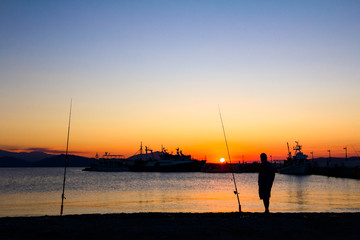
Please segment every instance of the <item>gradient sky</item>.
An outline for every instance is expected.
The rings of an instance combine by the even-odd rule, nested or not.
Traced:
[[[242,154],[246,160],[258,160],[262,151],[276,159],[285,159],[287,151],[286,141],[293,145],[297,139],[307,154],[314,151],[314,157],[327,156],[330,148],[333,156],[344,156],[343,146],[348,146],[349,154],[354,156],[360,148],[360,1],[304,1],[12,1],[0,0],[0,149],[24,150],[32,148],[43,148],[53,150],[65,150],[70,99],[74,99],[69,150],[89,157],[106,152],[130,156],[138,150],[141,142],[155,150],[160,150],[162,144],[172,151],[178,146],[187,154],[214,162],[227,155],[218,110],[220,105],[233,161],[241,160]]]

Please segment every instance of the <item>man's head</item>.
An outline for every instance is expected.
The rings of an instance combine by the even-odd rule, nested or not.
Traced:
[[[267,161],[267,155],[265,153],[261,153],[260,155],[261,161],[262,163]]]

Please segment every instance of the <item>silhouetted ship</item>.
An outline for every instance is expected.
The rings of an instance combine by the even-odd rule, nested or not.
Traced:
[[[153,152],[150,148],[145,147],[146,152],[144,155],[142,152],[142,146],[140,149],[140,154],[138,154],[128,158],[125,158],[121,155],[111,155],[107,153],[101,158],[100,158],[96,164],[93,164],[88,168],[83,169],[86,171],[94,171],[117,172],[125,171],[146,172],[195,172],[200,171],[204,166],[207,160],[200,160],[192,159],[190,155],[184,155],[181,150],[177,149],[177,154],[172,154],[168,153],[166,149],[162,148],[161,152]]]
[[[310,174],[311,163],[307,159],[308,156],[304,154],[301,151],[302,146],[296,141],[296,146],[292,148],[295,152],[293,158],[291,152],[289,149],[289,145],[287,142],[288,152],[288,156],[287,160],[284,161],[284,166],[278,170],[282,174],[283,174],[305,175]]]
[[[95,171],[112,172],[129,171],[130,167],[130,165],[132,165],[131,161],[129,161],[122,155],[112,155],[109,153],[105,152],[105,153],[102,158],[98,158],[97,154],[96,156],[97,162],[91,165],[91,166],[82,170],[87,171]]]

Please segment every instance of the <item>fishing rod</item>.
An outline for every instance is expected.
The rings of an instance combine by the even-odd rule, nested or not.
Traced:
[[[65,190],[66,176],[66,172],[68,160],[68,150],[69,142],[70,126],[71,118],[72,102],[72,98],[71,100],[70,107],[69,120],[68,127],[67,142],[66,149],[65,160],[64,175],[63,182],[62,197],[61,207],[60,214],[62,217],[63,213],[63,209],[64,199],[66,199],[64,194]]]
[[[231,163],[231,159],[229,150],[227,140],[224,126],[220,109],[220,106],[218,106],[219,112],[220,117],[223,131],[225,141],[228,155],[229,161],[231,167],[231,171],[234,184],[235,189],[234,193],[237,197],[238,204],[239,208],[239,213],[241,213],[241,206],[240,202],[239,195],[237,188],[237,186],[234,173],[232,167]]]

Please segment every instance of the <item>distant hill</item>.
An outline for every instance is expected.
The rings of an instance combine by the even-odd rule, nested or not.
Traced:
[[[65,163],[65,154],[60,154],[62,155],[58,155],[46,158],[40,161],[32,163],[32,167],[64,167]],[[83,157],[74,155],[68,155],[68,162],[67,166],[70,167],[87,167],[96,162],[96,159],[92,158]]]
[[[12,152],[8,151],[0,150],[0,158],[7,157],[9,157],[24,160],[28,162],[34,162],[39,161],[45,158],[50,157],[55,155],[53,155],[38,151],[26,152]]]
[[[11,152],[0,150],[0,167],[64,167],[65,163],[65,154],[58,155],[54,155],[36,151],[37,152],[31,152],[27,153],[23,152],[21,153]],[[87,167],[96,162],[95,158],[90,158],[73,155],[68,155],[68,167]]]
[[[12,157],[0,157],[0,167],[30,167],[31,163],[21,159],[19,159]]]

